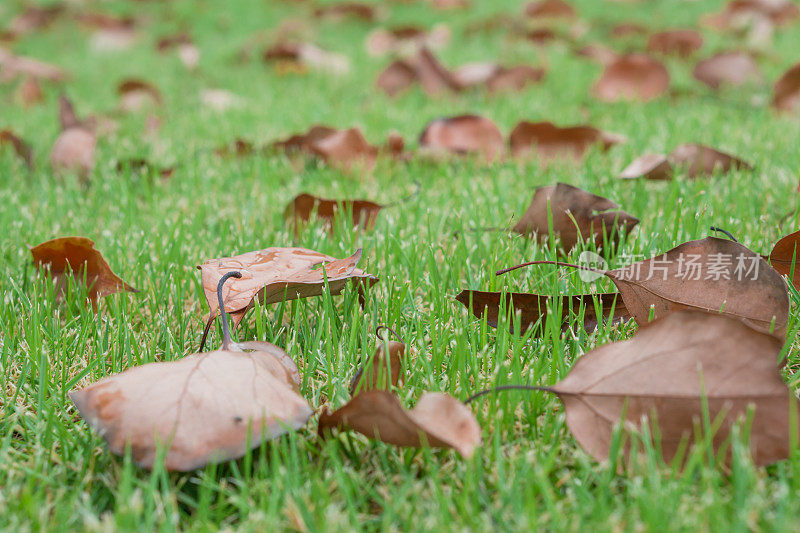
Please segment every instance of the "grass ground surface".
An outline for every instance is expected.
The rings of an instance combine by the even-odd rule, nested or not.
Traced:
[[[289,2],[176,0],[168,2],[101,2],[103,12],[141,15],[149,21],[140,42],[126,51],[97,52],[80,26],[66,22],[14,44],[14,51],[62,65],[74,75],[64,88],[81,115],[110,111],[118,105],[114,87],[123,77],[141,77],[157,85],[164,95],[158,141],[141,136],[146,113],[120,116],[118,133],[100,139],[97,164],[87,188],[73,176],[55,177],[46,158],[57,133],[57,88],[46,88],[46,102],[27,110],[14,104],[14,84],[0,87],[1,122],[32,143],[38,167],[29,174],[8,149],[0,151],[0,285],[0,528],[17,531],[49,529],[204,530],[220,528],[322,530],[484,530],[795,529],[800,521],[800,455],[767,468],[754,468],[742,453],[729,472],[701,461],[680,472],[653,458],[624,472],[592,460],[568,433],[560,401],[543,393],[514,392],[489,396],[473,404],[485,444],[467,461],[452,451],[399,449],[351,434],[320,441],[314,417],[305,428],[260,446],[243,459],[184,474],[142,470],[109,454],[103,440],[81,420],[67,392],[134,365],[179,358],[197,350],[206,309],[197,265],[206,259],[275,246],[302,246],[342,258],[363,247],[362,267],[380,277],[362,311],[355,291],[255,309],[236,337],[266,340],[285,348],[302,369],[302,391],[313,406],[345,403],[349,380],[361,359],[376,350],[375,327],[384,323],[398,330],[412,352],[403,402],[411,406],[423,390],[444,391],[462,399],[483,388],[505,383],[552,384],[565,375],[577,357],[598,345],[632,336],[635,324],[584,334],[579,318],[566,334],[548,322],[543,337],[513,335],[476,320],[453,297],[463,288],[573,294],[591,289],[577,278],[543,266],[494,277],[496,269],[553,254],[527,238],[500,233],[453,233],[468,227],[504,225],[527,207],[535,187],[563,180],[615,200],[642,221],[621,252],[646,256],[707,235],[709,225],[723,226],[754,251],[767,253],[779,237],[795,230],[796,215],[780,226],[780,218],[797,207],[800,125],[796,117],[777,117],[767,105],[771,82],[800,58],[798,26],[779,31],[760,61],[765,82],[713,95],[692,79],[690,63],[668,60],[673,86],[687,94],[646,103],[599,103],[588,93],[601,68],[558,44],[542,48],[509,37],[503,28],[467,36],[465,26],[497,12],[521,12],[521,2],[474,1],[473,10],[438,12],[424,2],[388,4],[387,25],[448,23],[454,35],[439,57],[448,65],[495,60],[548,66],[546,80],[519,93],[492,95],[482,91],[432,98],[416,88],[393,100],[374,89],[374,79],[390,59],[367,56],[363,40],[375,25],[356,21],[310,23],[310,34],[320,46],[350,56],[353,69],[342,77],[316,72],[282,75],[256,58],[238,63],[237,52],[257,32],[274,29],[286,18],[308,19],[310,7]],[[485,166],[473,160],[380,162],[374,172],[343,172],[312,161],[299,169],[281,155],[220,159],[212,149],[239,137],[265,142],[304,130],[314,123],[360,128],[376,145],[395,129],[415,148],[417,136],[433,118],[469,112],[492,118],[506,134],[520,120],[551,120],[561,125],[588,123],[630,139],[606,153],[594,149],[581,165],[504,162]],[[142,292],[108,297],[95,314],[77,295],[57,305],[34,271],[27,246],[68,234],[90,237],[117,273]],[[621,181],[616,176],[627,163],[645,151],[666,152],[682,142],[700,142],[734,153],[753,163],[754,169],[703,180]],[[588,31],[583,41],[605,41],[621,49],[641,47],[641,38],[611,42],[607,32],[614,23],[635,21],[652,28],[694,27],[699,16],[722,7],[717,1],[623,3],[574,0]],[[382,211],[374,231],[354,232],[340,225],[331,235],[318,223],[296,238],[281,218],[286,203],[302,190],[330,198],[367,198],[386,203],[411,192],[415,180],[423,186],[414,202]],[[189,73],[174,55],[154,52],[157,36],[187,29],[203,52],[199,69]],[[118,159],[141,157],[178,170],[165,182],[114,170]],[[240,97],[243,105],[220,113],[201,105],[199,94],[205,88],[227,89]],[[786,379],[797,390],[796,309],[791,312]],[[708,31],[701,57],[739,44],[730,37]],[[7,22],[24,6],[15,0],[0,4],[0,22]]]

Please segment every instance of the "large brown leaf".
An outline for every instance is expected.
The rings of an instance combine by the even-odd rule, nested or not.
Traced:
[[[775,270],[782,275],[789,277],[795,288],[800,289],[800,230],[780,239],[773,248],[767,259]]]
[[[357,372],[351,381],[350,389],[351,395],[372,390],[390,390],[403,382],[405,378],[403,374],[402,363],[405,356],[405,343],[394,341],[390,341],[385,344],[380,343],[371,361],[367,361]]]
[[[378,279],[357,268],[362,253],[360,249],[350,257],[341,259],[303,248],[284,248],[272,247],[231,257],[208,260],[197,267],[201,270],[204,290],[210,310],[205,333],[219,313],[217,298],[217,285],[226,272],[241,271],[242,277],[227,283],[223,290],[223,298],[226,311],[231,314],[235,328],[257,299],[263,305],[324,294],[327,280],[330,294],[339,294],[350,280],[370,287]]]
[[[83,389],[71,392],[70,396],[85,420],[104,437],[113,453],[123,455],[129,445],[133,459],[139,466],[151,469],[157,460],[159,447],[165,451],[164,464],[168,470],[187,471],[199,468],[208,463],[238,458],[262,442],[304,425],[313,412],[307,402],[299,393],[299,378],[296,365],[283,350],[269,343],[253,341],[228,346],[215,352],[192,354],[178,361],[150,363],[104,379]]]
[[[646,154],[636,159],[623,170],[620,175],[623,179],[634,179],[642,177],[653,180],[665,180],[673,178],[676,168],[685,170],[687,177],[692,178],[711,176],[716,172],[726,173],[733,169],[752,169],[751,165],[740,158],[704,145],[690,143],[677,146],[667,157],[661,154]]]
[[[546,321],[548,313],[548,304],[554,305],[553,298],[533,293],[506,293],[504,298],[502,292],[489,292],[469,290],[463,290],[454,298],[468,308],[475,317],[480,318],[486,317],[488,325],[496,328],[500,319],[501,306],[520,315],[520,335],[539,322],[543,326]],[[602,320],[608,320],[613,313],[613,322],[625,321],[630,317],[618,292],[598,294],[561,296],[561,319],[563,329],[569,327],[567,320],[572,315],[577,315],[584,309],[584,318],[583,327],[588,332],[593,331]],[[508,323],[510,330],[514,333],[514,322],[509,318]],[[600,304],[601,316],[597,314],[596,302]]]
[[[597,248],[602,248],[604,241],[618,242],[622,234],[627,234],[638,224],[639,220],[621,209],[619,205],[612,201],[567,184],[559,183],[554,185],[537,188],[530,205],[512,230],[519,234],[534,234],[539,242],[544,242],[550,235],[549,217],[552,216],[552,230],[555,237],[559,238],[564,251],[570,251],[581,239],[592,240]]]
[[[368,169],[374,167],[379,151],[377,147],[370,144],[357,128],[341,130],[322,125],[314,125],[306,133],[294,135],[284,140],[275,142],[271,146],[276,149],[283,150],[288,154],[303,153],[317,157],[334,166],[348,170],[360,165]]]
[[[782,344],[778,339],[750,329],[738,321],[721,315],[685,311],[669,315],[641,328],[631,340],[604,345],[582,356],[575,364],[567,377],[549,389],[560,397],[564,404],[567,425],[578,442],[598,461],[608,459],[614,428],[623,419],[626,427],[640,429],[645,418],[659,430],[661,452],[665,461],[671,461],[684,444],[692,444],[691,440],[704,418],[704,402],[711,422],[718,421],[720,425],[712,437],[714,450],[719,452],[735,421],[747,418],[748,409],[754,408],[750,436],[750,448],[753,460],[758,465],[765,465],[787,457],[789,452],[791,403],[797,401],[782,380],[777,366]]]
[[[491,161],[502,157],[505,151],[505,145],[502,134],[497,126],[491,120],[475,115],[462,115],[458,116],[437,119],[429,123],[421,134],[419,143],[421,147],[430,152],[439,154],[444,153],[452,153],[460,155],[476,154],[486,161]]]
[[[94,242],[87,238],[81,237],[63,237],[44,242],[30,249],[34,264],[38,270],[44,270],[53,278],[58,295],[62,294],[66,287],[66,277],[70,271],[78,283],[86,283],[89,298],[96,303],[99,298],[123,291],[138,292],[114,273],[99,251],[94,248]]]
[[[666,68],[658,61],[645,54],[632,54],[619,57],[607,65],[602,75],[593,88],[593,94],[599,99],[604,101],[635,100],[647,101],[657,98],[666,92],[669,86],[670,78]]]
[[[741,86],[752,80],[757,80],[761,78],[760,70],[751,55],[741,52],[724,52],[697,63],[693,71],[693,76],[698,80],[713,89],[720,89],[723,85],[736,86]]]
[[[774,85],[772,104],[775,109],[785,112],[796,111],[800,111],[800,62],[785,72]]]
[[[381,390],[368,390],[357,395],[345,405],[332,413],[327,409],[320,414],[319,423],[319,434],[324,434],[334,428],[341,430],[348,429],[393,445],[407,447],[420,447],[426,445],[434,447],[450,447],[456,449],[463,456],[470,457],[481,441],[481,430],[470,409],[458,400],[444,393],[424,393],[412,410],[405,410],[394,393]]]
[[[695,30],[689,29],[677,29],[659,32],[650,36],[647,45],[647,51],[653,53],[659,53],[667,55],[676,55],[682,58],[687,58],[693,54],[702,47],[704,41],[702,35]]]
[[[579,125],[568,127],[559,127],[550,122],[532,122],[522,121],[517,124],[510,134],[509,139],[511,154],[515,157],[526,157],[533,154],[544,161],[560,158],[570,158],[579,162],[591,146],[597,144],[605,150],[616,144],[624,141],[624,137],[614,134],[605,132],[588,125]]]
[[[647,323],[651,316],[658,318],[673,312],[688,309],[724,314],[739,319],[755,330],[785,339],[788,318],[789,300],[786,285],[781,276],[761,257],[737,242],[713,237],[702,239],[684,243],[660,255],[618,269],[602,271],[584,267],[580,268],[604,274],[616,285],[620,292],[627,310],[640,325]],[[537,260],[523,265],[550,263]],[[518,267],[497,272],[503,273]]]

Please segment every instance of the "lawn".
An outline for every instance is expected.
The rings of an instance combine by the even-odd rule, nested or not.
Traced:
[[[138,364],[179,359],[197,351],[207,311],[198,265],[204,261],[274,246],[299,246],[342,258],[362,247],[361,267],[380,278],[361,307],[357,291],[255,307],[234,335],[240,340],[262,339],[284,348],[300,367],[302,392],[313,408],[346,403],[351,376],[380,343],[373,332],[379,324],[395,328],[408,347],[407,379],[400,392],[404,405],[412,406],[424,391],[443,391],[463,400],[481,389],[506,384],[551,385],[566,375],[577,358],[598,346],[631,337],[638,327],[632,322],[585,333],[577,316],[564,333],[552,320],[522,336],[487,326],[453,298],[463,289],[523,291],[557,295],[614,289],[605,279],[590,285],[564,270],[542,265],[495,277],[496,270],[529,260],[555,258],[554,250],[526,237],[501,231],[468,231],[518,220],[538,186],[566,182],[614,200],[641,222],[610,262],[625,265],[625,257],[647,257],[709,234],[709,226],[721,226],[756,253],[767,253],[780,237],[797,230],[800,124],[797,115],[777,115],[769,106],[773,81],[800,59],[800,25],[778,29],[757,57],[763,80],[715,92],[691,78],[692,62],[668,57],[672,93],[648,102],[600,102],[589,91],[603,69],[560,41],[540,47],[515,36],[506,24],[472,33],[469,27],[497,13],[522,14],[523,2],[472,0],[472,8],[439,11],[426,2],[383,2],[383,21],[314,20],[312,3],[265,0],[126,2],[111,0],[69,8],[136,17],[140,30],[135,44],[120,50],[97,49],[87,29],[67,16],[8,45],[16,53],[54,63],[71,73],[68,82],[44,85],[44,101],[29,108],[17,103],[17,82],[0,85],[0,128],[9,127],[33,146],[36,167],[30,172],[10,149],[0,148],[0,243],[0,528],[7,530],[425,530],[795,530],[800,519],[800,454],[765,468],[755,467],[742,452],[727,469],[700,460],[683,469],[667,465],[654,453],[626,468],[592,459],[568,432],[561,401],[546,393],[517,391],[487,395],[470,404],[482,430],[483,445],[467,460],[452,450],[399,448],[350,433],[319,439],[315,415],[304,427],[261,445],[242,458],[186,473],[139,469],[129,458],[112,456],[103,439],[82,420],[67,392]],[[421,131],[433,118],[476,113],[493,120],[505,135],[521,120],[590,125],[628,137],[606,152],[593,147],[581,163],[507,160],[487,164],[476,158],[380,158],[374,170],[343,170],[311,158],[300,162],[275,153],[222,157],[214,149],[242,137],[262,145],[323,123],[339,128],[358,127],[374,145],[396,130],[414,152]],[[547,67],[545,79],[518,92],[491,93],[481,89],[429,97],[417,86],[392,99],[375,88],[375,79],[392,58],[368,56],[364,42],[374,27],[440,23],[451,28],[450,44],[435,53],[449,67],[482,60]],[[104,297],[96,311],[76,292],[60,303],[32,265],[29,247],[58,236],[90,237],[117,274],[141,291]],[[602,42],[621,51],[642,49],[646,36],[610,37],[614,24],[636,22],[651,30],[697,26],[700,16],[722,9],[722,2],[572,0],[584,30],[577,43]],[[665,153],[688,141],[702,143],[742,157],[754,166],[693,181],[680,174],[672,181],[621,180],[618,173],[642,152]],[[96,163],[88,184],[72,173],[55,174],[47,157],[58,132],[58,96],[71,97],[79,115],[112,115],[119,129],[98,137]],[[406,204],[382,210],[373,229],[356,231],[340,220],[331,233],[318,221],[296,235],[283,218],[285,205],[301,191],[329,198],[364,198],[387,204],[412,192],[419,181],[422,191]],[[306,38],[351,60],[349,73],[285,69],[261,61],[260,52],[290,18]],[[163,103],[150,112],[118,113],[117,82],[130,77],[145,79],[160,89]],[[175,54],[155,50],[157,38],[180,31],[189,32],[202,54],[197,69],[187,69]],[[798,300],[791,303],[784,380],[796,392],[800,360],[795,339]],[[703,28],[705,43],[695,58],[746,45],[728,33]],[[117,166],[118,161],[141,157],[162,168],[176,167],[168,180]],[[204,89],[224,89],[237,97],[234,106],[221,111],[202,103]],[[0,28],[27,6],[22,0],[5,0],[0,7]],[[149,113],[162,120],[157,134],[142,134]],[[219,326],[210,336],[211,348],[220,344]],[[239,52],[251,42],[258,43],[245,58]]]

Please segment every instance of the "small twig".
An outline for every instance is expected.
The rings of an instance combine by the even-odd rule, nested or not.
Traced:
[[[713,226],[710,226],[710,231],[718,232],[722,233],[728,237],[728,238],[734,242],[738,243],[739,242],[732,234],[725,230],[721,228]]]
[[[606,271],[601,270],[581,265],[563,262],[544,260],[539,261],[533,261],[520,264],[500,270],[496,271],[494,275],[498,276],[517,269],[533,265],[541,264],[545,264],[557,266],[564,266],[592,272],[600,274],[605,274]]]
[[[222,322],[223,337],[221,350],[228,350],[232,342],[231,339],[227,316],[222,295],[223,284],[231,277],[237,278],[241,278],[242,274],[237,271],[231,271],[222,276],[218,284],[217,291],[219,309]]]
[[[464,405],[470,403],[474,400],[490,393],[513,390],[524,390],[531,391],[554,392],[551,388],[547,387],[524,385],[504,385],[479,391],[463,401]]]

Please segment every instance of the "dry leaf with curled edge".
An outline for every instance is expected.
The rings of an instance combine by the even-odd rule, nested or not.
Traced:
[[[24,162],[28,169],[32,170],[34,165],[32,149],[29,144],[24,141],[11,130],[9,129],[0,130],[0,148],[4,145],[10,145],[19,158]]]
[[[375,21],[378,17],[379,13],[378,7],[369,3],[351,1],[349,2],[342,2],[325,5],[314,9],[313,16],[317,18],[325,18],[339,20],[350,17],[367,22]]]
[[[722,314],[736,318],[755,330],[784,339],[788,323],[789,299],[786,284],[778,272],[769,266],[763,258],[737,242],[713,237],[684,243],[660,255],[615,270],[601,270],[583,266],[577,268],[605,275],[615,284],[621,295],[626,309],[639,325],[646,324],[651,317],[658,318],[676,311],[695,310]],[[523,264],[554,264],[550,261],[535,261]],[[497,272],[505,273],[522,265]]]
[[[472,290],[463,290],[454,298],[464,305],[477,318],[486,317],[487,324],[496,329],[500,319],[501,307],[520,316],[520,335],[524,333],[539,322],[543,328],[549,312],[548,304],[555,305],[552,297],[531,293],[514,293],[488,292]],[[594,294],[560,296],[562,330],[569,327],[568,320],[571,315],[579,315],[582,308],[584,311],[582,325],[587,332],[591,332],[603,321],[610,321],[616,323],[628,320],[630,317],[618,292]],[[514,319],[509,317],[507,323],[512,333],[514,332]]]
[[[285,42],[280,42],[263,51],[262,57],[265,62],[290,63],[304,66],[313,69],[339,75],[348,73],[351,67],[349,58],[341,54],[325,50],[311,43]]]
[[[152,84],[141,79],[129,78],[119,83],[116,90],[120,100],[120,108],[125,111],[134,112],[150,107],[161,105],[162,99],[160,91]]]
[[[666,92],[669,86],[670,78],[667,70],[660,62],[645,54],[631,54],[620,56],[607,65],[602,75],[592,89],[594,96],[603,101],[636,100],[647,101],[657,98]]]
[[[560,239],[561,247],[567,252],[574,248],[582,238],[594,242],[596,248],[601,248],[605,242],[617,243],[622,236],[630,232],[638,223],[638,219],[620,209],[618,204],[608,199],[564,183],[536,188],[532,202],[513,229],[517,233],[535,235],[540,244],[550,237],[549,217],[552,216],[552,230],[555,238]]]
[[[287,207],[284,213],[284,219],[292,221],[296,226],[301,222],[309,222],[313,215],[328,222],[333,230],[333,222],[340,210],[346,213],[352,213],[352,225],[370,229],[374,227],[379,211],[385,206],[368,200],[334,200],[317,197],[306,193],[302,193],[293,199]]]
[[[368,53],[372,56],[378,56],[393,52],[399,52],[424,48],[434,49],[441,48],[450,40],[451,32],[447,26],[441,23],[435,25],[428,30],[417,26],[410,25],[393,27],[388,29],[380,28],[373,31],[368,35],[365,45]]]
[[[136,465],[152,470],[162,448],[165,452],[163,461],[166,469],[176,471],[190,471],[211,463],[239,458],[262,442],[303,426],[313,413],[307,401],[299,394],[300,378],[296,364],[282,349],[269,343],[257,341],[232,343],[225,323],[225,339],[221,348],[213,352],[193,354],[176,361],[149,363],[103,379],[83,389],[71,392],[70,397],[84,418],[107,442],[112,453],[123,455],[129,446]]]
[[[717,54],[707,59],[698,62],[692,73],[694,78],[713,89],[720,89],[723,85],[734,86],[741,86],[750,81],[758,81],[761,77],[760,69],[751,55],[743,52],[727,52]]]
[[[599,462],[608,459],[615,426],[624,418],[624,430],[640,430],[644,419],[652,426],[657,426],[660,437],[656,447],[669,463],[685,445],[690,445],[704,418],[705,405],[710,420],[719,426],[712,438],[714,452],[722,451],[735,421],[744,422],[750,409],[754,409],[749,435],[752,458],[756,465],[765,465],[789,457],[792,404],[797,401],[782,379],[777,365],[782,345],[780,340],[747,327],[739,321],[725,316],[693,311],[680,311],[643,326],[630,340],[607,344],[583,355],[573,366],[566,378],[546,390],[558,395],[564,404],[567,426],[580,445]]]
[[[619,143],[625,142],[625,138],[619,135],[602,131],[587,125],[579,125],[567,127],[559,127],[550,122],[532,122],[522,121],[515,126],[509,137],[509,143],[511,154],[515,157],[521,158],[534,155],[545,161],[562,158],[566,158],[580,161],[591,146],[596,144],[607,150],[612,146]]]
[[[768,260],[774,269],[780,274],[788,277],[796,289],[800,289],[800,230],[782,238],[776,243],[769,255],[763,258]]]
[[[405,353],[405,343],[394,341],[389,341],[385,343],[380,343],[371,361],[366,362],[357,372],[351,381],[350,388],[351,395],[373,390],[389,390],[403,382],[405,378],[403,374],[402,363]]]
[[[444,66],[438,60],[427,48],[423,47],[412,57],[391,63],[378,77],[375,85],[390,96],[394,96],[418,82],[426,93],[430,95],[435,95],[445,91],[459,92],[462,88],[455,76]]]
[[[540,0],[527,3],[524,8],[525,16],[533,19],[574,18],[576,15],[576,11],[570,4],[563,0]]]
[[[68,78],[66,71],[59,67],[40,60],[22,56],[15,55],[10,51],[0,46],[0,82],[5,82],[16,78],[22,76],[38,79],[42,79],[54,82],[61,82]]]
[[[666,55],[676,55],[683,58],[689,57],[701,48],[704,42],[702,35],[695,30],[689,29],[675,29],[655,33],[650,36],[647,43],[647,51],[651,53],[658,53]]]
[[[463,115],[459,116],[437,119],[429,123],[421,134],[419,143],[421,148],[430,153],[437,154],[449,154],[465,155],[476,154],[486,161],[491,161],[501,158],[505,152],[505,145],[502,133],[496,125],[489,119],[475,115]]]
[[[452,74],[457,84],[463,89],[472,87],[485,86],[488,91],[495,92],[521,90],[530,83],[535,83],[541,81],[545,74],[545,70],[541,68],[536,68],[526,65],[507,67],[491,62],[485,63],[473,63],[464,65],[455,70]]]
[[[198,266],[202,273],[203,286],[209,308],[209,314],[200,349],[202,351],[210,326],[219,314],[216,289],[220,279],[227,273],[233,271],[240,271],[243,278],[234,280],[223,288],[223,298],[225,309],[231,316],[235,328],[257,299],[263,305],[320,295],[327,289],[333,295],[339,294],[348,282],[354,282],[362,289],[368,288],[379,280],[375,277],[355,267],[363,255],[360,248],[350,257],[339,259],[308,249],[272,247],[231,257],[206,260],[203,264]]]
[[[646,154],[636,159],[621,172],[620,177],[624,179],[634,179],[642,177],[652,180],[664,180],[673,179],[676,169],[684,169],[687,177],[692,178],[711,176],[716,172],[726,173],[734,169],[741,169],[748,170],[752,168],[750,164],[740,158],[704,145],[690,143],[677,146],[668,156],[660,154]]]
[[[346,170],[350,170],[359,165],[368,170],[374,168],[380,148],[369,143],[358,128],[341,130],[321,125],[314,125],[307,133],[294,135],[284,140],[272,143],[272,148],[282,150],[288,154],[303,153],[317,157],[331,165]]]
[[[773,92],[772,106],[777,110],[783,112],[800,111],[800,62],[785,72],[774,85]]]
[[[71,272],[76,282],[81,283],[85,281],[88,292],[88,296],[94,304],[102,297],[123,291],[134,292],[139,292],[116,275],[98,250],[94,248],[94,242],[88,238],[80,237],[65,237],[49,240],[30,249],[34,264],[38,270],[44,270],[53,280],[56,286],[57,294],[61,295],[66,287],[66,277]]]
[[[87,179],[94,165],[96,144],[96,137],[90,126],[76,117],[72,104],[69,99],[62,95],[59,100],[59,116],[62,130],[52,148],[50,158],[51,164],[56,171],[73,171],[78,173],[83,179]]]
[[[481,431],[476,419],[468,407],[455,398],[444,393],[424,392],[415,407],[409,410],[404,409],[395,393],[381,390],[370,390],[358,394],[342,407],[332,413],[327,408],[320,414],[318,432],[323,436],[332,429],[345,430],[349,429],[389,444],[404,447],[420,447],[424,446],[453,448],[465,457],[470,457],[481,441]]]
[[[721,12],[705,16],[702,20],[707,26],[724,30],[734,30],[745,29],[764,19],[774,26],[783,26],[788,24],[800,17],[800,9],[793,0],[730,0]]]

